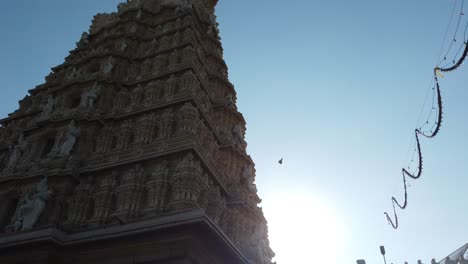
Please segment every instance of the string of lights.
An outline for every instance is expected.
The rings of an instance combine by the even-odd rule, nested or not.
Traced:
[[[468,20],[463,33],[463,40],[454,55],[454,59],[440,68],[440,64],[447,59],[452,49],[457,41],[457,36],[463,16],[464,0],[462,0],[458,19],[453,38],[443,58],[434,69],[433,76],[433,88],[432,105],[428,115],[423,125],[416,129],[414,133],[415,145],[411,160],[408,165],[401,170],[403,183],[404,195],[403,203],[400,203],[393,195],[391,199],[393,212],[393,220],[388,213],[384,212],[388,222],[394,229],[398,229],[399,225],[397,207],[403,210],[407,208],[408,204],[408,190],[409,184],[406,182],[408,177],[415,180],[419,179],[423,173],[423,157],[421,145],[421,136],[427,138],[434,138],[439,134],[442,126],[443,118],[443,103],[441,90],[439,82],[439,76],[443,78],[443,73],[455,71],[464,63],[468,54],[467,34],[468,26]],[[443,41],[445,41],[449,29],[448,27]],[[428,97],[427,94],[423,107],[424,108]],[[459,55],[462,49],[464,51],[460,57]],[[418,164],[412,169],[416,161]],[[452,12],[456,9],[454,5]],[[452,21],[453,12],[450,21]]]

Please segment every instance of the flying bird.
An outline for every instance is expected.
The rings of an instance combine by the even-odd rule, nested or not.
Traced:
[[[279,164],[283,164],[283,158],[281,158],[278,162]]]

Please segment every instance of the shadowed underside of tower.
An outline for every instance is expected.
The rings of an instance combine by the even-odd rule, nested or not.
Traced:
[[[236,93],[228,78],[214,12],[217,0],[130,0],[119,5],[116,13],[96,15],[88,34],[84,33],[63,64],[53,68],[45,83],[29,91],[30,95],[20,101],[20,108],[1,121],[0,140],[0,263],[241,263],[270,264],[273,254],[269,246],[266,221],[258,204],[262,200],[256,195],[254,163],[246,153],[245,122],[236,105]]]

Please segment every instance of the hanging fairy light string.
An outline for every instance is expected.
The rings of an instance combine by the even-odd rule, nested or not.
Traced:
[[[408,204],[408,189],[409,185],[407,181],[408,178],[416,180],[422,176],[423,170],[423,157],[421,145],[421,138],[435,138],[439,133],[442,125],[443,117],[443,101],[439,81],[439,77],[443,78],[445,73],[457,70],[464,62],[468,54],[467,34],[468,26],[468,21],[464,24],[463,41],[457,41],[461,38],[457,38],[462,20],[465,16],[463,11],[464,5],[464,0],[462,0],[460,6],[460,10],[453,37],[442,60],[439,61],[434,69],[432,87],[432,104],[428,115],[423,125],[415,129],[414,136],[415,141],[414,148],[411,159],[407,167],[402,168],[402,178],[404,193],[404,199],[402,204],[395,197],[391,197],[393,213],[393,220],[387,212],[384,213],[388,222],[394,229],[398,229],[399,225],[397,207],[403,210],[407,208]],[[455,51],[451,62],[447,58],[455,47]],[[448,27],[443,41],[445,41],[449,29]],[[427,95],[423,107],[426,105]],[[456,3],[452,12],[455,11]],[[446,63],[442,66],[439,66],[444,62]],[[453,12],[450,21],[452,22]],[[457,44],[460,47],[456,48]],[[462,55],[460,54],[463,49]]]

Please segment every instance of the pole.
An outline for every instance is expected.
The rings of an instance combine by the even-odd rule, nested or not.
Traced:
[[[386,258],[385,255],[383,255],[384,263],[387,264],[386,262]]]
[[[384,246],[380,246],[380,251],[383,257],[384,261],[385,264],[387,264],[386,261],[385,252],[386,254],[385,249],[385,247]]]

